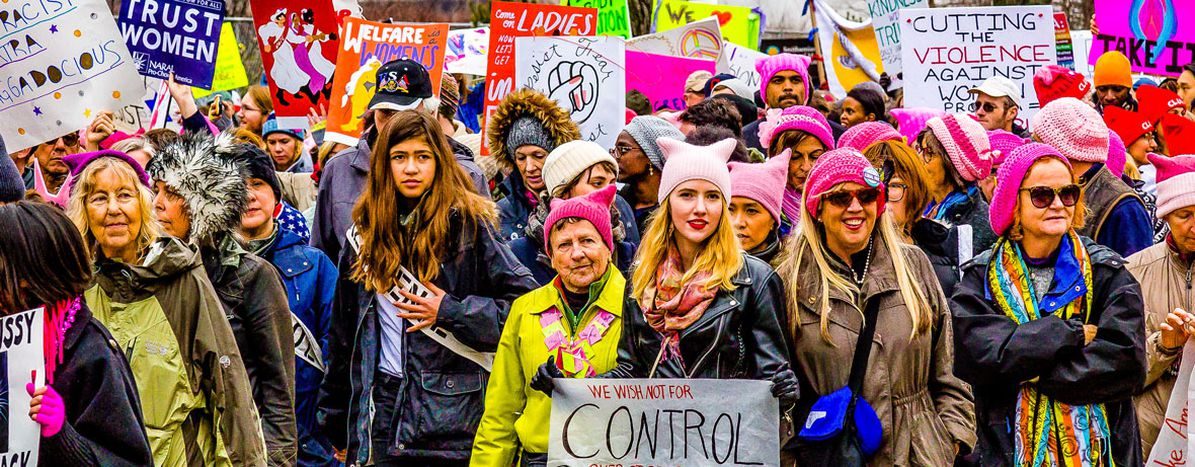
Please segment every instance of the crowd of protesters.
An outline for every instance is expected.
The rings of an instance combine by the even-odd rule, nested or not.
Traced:
[[[88,127],[12,154],[0,146],[0,305],[6,314],[45,307],[46,385],[28,384],[29,415],[41,426],[41,465],[546,465],[552,394],[561,378],[697,378],[766,380],[779,401],[783,465],[820,465],[800,435],[826,400],[848,388],[867,409],[851,415],[868,465],[1143,465],[1164,424],[1185,344],[1195,331],[1195,63],[1160,83],[1134,81],[1127,57],[1111,51],[1098,58],[1092,79],[1054,64],[1036,71],[1031,90],[1041,107],[1028,121],[1022,88],[999,75],[974,88],[971,114],[902,107],[902,92],[871,81],[834,97],[811,74],[810,57],[784,53],[758,60],[759,89],[730,74],[694,73],[684,84],[685,109],[654,108],[637,90],[627,94],[627,118],[612,148],[585,140],[565,109],[533,89],[514,90],[484,122],[476,105],[483,81],[446,73],[435,97],[425,67],[406,58],[383,64],[376,76],[409,85],[379,83],[355,146],[323,141],[323,115],[313,110],[310,130],[280,127],[267,87],[251,86],[239,102],[196,102],[187,87],[168,82],[182,130],[116,131],[111,112],[100,112]]]

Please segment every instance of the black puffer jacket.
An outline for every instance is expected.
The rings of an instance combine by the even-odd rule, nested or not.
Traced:
[[[699,319],[681,332],[679,346],[684,365],[676,359],[661,361],[656,371],[654,378],[694,378],[771,380],[782,364],[787,363],[789,346],[785,338],[786,305],[783,284],[772,268],[757,258],[743,253],[744,265],[731,281],[738,287],[732,292],[719,291],[713,302]],[[662,342],[661,335],[649,326],[637,301],[628,295],[624,308],[623,340],[618,350],[618,366],[600,377],[607,378],[646,378],[659,354]]]
[[[1112,441],[1111,454],[1116,466],[1139,466],[1143,463],[1139,432],[1131,396],[1143,387],[1146,369],[1143,305],[1140,286],[1117,253],[1084,237],[1083,241],[1092,261],[1093,298],[1091,323],[1100,328],[1094,340],[1085,346],[1082,323],[1051,315],[1018,325],[1003,313],[989,296],[986,284],[991,251],[981,254],[964,266],[964,276],[951,300],[955,333],[956,375],[973,386],[977,415],[978,442],[975,450],[979,466],[1014,465],[1014,438],[1009,426],[1015,426],[1016,400],[1022,382],[1038,378],[1037,387],[1042,393],[1064,403],[1075,405],[1101,403],[1105,405]]]
[[[483,411],[484,393],[489,374],[479,365],[451,351],[420,332],[404,333],[401,349],[404,375],[393,422],[394,439],[386,440],[390,452],[373,454],[400,457],[428,457],[467,460]],[[350,247],[344,249],[339,262],[340,277],[334,298],[329,365],[320,393],[319,423],[336,449],[347,449],[347,465],[365,465],[371,456],[372,414],[383,412],[371,404],[381,350],[381,325],[378,319],[377,295],[349,278],[358,253]],[[484,224],[473,232],[465,232],[460,221],[454,217],[450,237],[457,242],[446,249],[452,253],[441,258],[440,274],[433,282],[447,293],[438,310],[436,325],[450,332],[463,343],[481,352],[495,352],[512,300],[538,287],[531,275],[498,238],[496,229]]]

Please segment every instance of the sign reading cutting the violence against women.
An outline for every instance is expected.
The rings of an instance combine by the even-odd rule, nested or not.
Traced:
[[[597,9],[544,4],[529,4],[495,1],[491,6],[489,56],[486,70],[484,115],[486,122],[507,94],[516,90],[515,83],[516,50],[515,38],[529,36],[591,36],[596,34]],[[483,125],[482,154],[489,154]]]
[[[1128,56],[1132,72],[1171,76],[1179,76],[1184,65],[1195,61],[1195,2],[1188,0],[1175,0],[1148,2],[1125,0],[1095,0],[1095,10],[1098,21],[1099,34],[1094,36],[1088,57],[1092,66],[1105,51],[1116,50]]]
[[[428,70],[434,96],[439,94],[444,65],[448,27],[447,23],[411,24],[387,24],[349,17],[344,19],[341,31],[342,36],[328,114],[326,140],[355,146],[364,129],[363,117],[376,91],[376,72],[382,65],[390,61],[406,58],[418,62]]]
[[[687,77],[694,72],[704,70],[713,74],[715,70],[715,62],[711,60],[680,57],[628,50],[626,50],[626,89],[639,90],[651,103],[653,112],[661,110],[683,110],[687,107],[684,97],[684,87]]]
[[[0,318],[0,398],[0,466],[38,466],[38,460],[41,426],[28,416],[31,398],[26,388],[26,383],[33,382],[36,387],[44,386],[44,307]]]
[[[1039,107],[1032,83],[1033,75],[1039,68],[1056,63],[1055,30],[1051,6],[1034,6],[912,9],[901,9],[902,60],[905,80],[919,85],[905,88],[905,106],[934,108],[949,112],[968,112],[974,97],[969,91],[990,77],[997,76],[1008,78],[1020,88],[1020,117],[1028,120]]]
[[[691,466],[752,465],[764,466],[779,465],[779,402],[771,394],[769,381],[696,379],[674,380],[642,379],[555,379],[550,422],[548,466],[638,465],[676,465]]]
[[[519,53],[516,57],[515,85],[520,88],[529,88],[540,92],[557,103],[569,113],[580,129],[582,139],[596,142],[603,147],[612,147],[625,122],[625,94],[626,86],[624,41],[621,37],[611,36],[591,37],[522,37],[515,39]]]
[[[140,74],[147,76],[165,79],[173,72],[178,83],[210,90],[216,64],[218,47],[224,15],[224,0],[125,0],[122,6],[119,21],[121,31]]]
[[[254,25],[261,54],[263,73],[267,77],[276,116],[280,128],[306,129],[309,125],[307,115],[311,110],[326,107],[332,90],[336,56],[339,45],[338,27],[342,16],[348,16],[347,10],[341,15],[336,12],[331,2],[324,0],[252,0]]]
[[[138,100],[144,93],[133,59],[119,32],[106,3],[101,0],[9,0],[0,4],[0,113],[0,131],[9,151],[18,151],[86,127],[101,110],[113,111]]]

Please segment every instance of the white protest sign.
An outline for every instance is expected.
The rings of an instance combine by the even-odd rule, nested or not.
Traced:
[[[0,131],[9,151],[17,151],[84,128],[102,110],[114,111],[141,98],[144,92],[136,67],[106,3],[101,0],[9,0],[0,7],[0,68],[4,72],[0,84]]]
[[[490,28],[482,28],[455,30],[449,31],[447,41],[447,51],[445,57],[445,70],[449,73],[460,73],[473,75],[484,76],[488,60],[489,35]]]
[[[872,24],[880,50],[881,61],[892,82],[889,89],[895,89],[903,86],[901,57],[901,42],[899,20],[899,9],[904,8],[914,8],[926,5],[926,0],[867,0],[867,7],[872,20]]]
[[[918,84],[905,88],[905,106],[934,108],[950,112],[969,112],[974,96],[968,91],[992,76],[1001,76],[1009,79],[1019,87],[1021,108],[1017,119],[1027,121],[1039,106],[1032,82],[1033,75],[1041,67],[1056,63],[1055,35],[1053,15],[1050,5],[997,7],[900,9],[902,60],[905,81]]]
[[[626,42],[627,49],[650,53],[682,57],[717,60],[723,52],[724,45],[717,17],[709,17],[668,31],[635,37]]]
[[[717,63],[717,72],[722,73],[730,73],[746,83],[752,90],[760,87],[760,76],[755,67],[756,60],[768,57],[767,54],[732,43],[724,43],[725,47]]]
[[[611,148],[625,123],[625,103],[626,81],[624,40],[616,36],[593,37],[516,37],[515,83],[517,87],[534,89],[555,101],[568,112],[579,127],[582,139],[596,142],[604,148]]]
[[[1166,407],[1165,416],[1161,424],[1158,436],[1151,450],[1148,454],[1146,465],[1152,466],[1165,465],[1184,465],[1188,446],[1187,410],[1188,405],[1190,381],[1195,357],[1195,341],[1189,340],[1184,346],[1177,377]]]
[[[638,465],[681,465],[691,467],[727,465],[779,465],[779,401],[771,395],[769,381],[696,379],[682,380],[654,379],[555,379],[550,422],[548,466]]]
[[[25,387],[28,382],[33,381],[36,387],[45,385],[43,339],[44,309],[40,308],[0,318],[0,375],[4,380],[0,387],[0,400],[6,419],[0,421],[0,466],[38,466],[38,451],[40,439],[40,425],[28,416],[31,398]]]

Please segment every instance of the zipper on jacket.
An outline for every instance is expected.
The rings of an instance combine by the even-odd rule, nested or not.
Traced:
[[[718,346],[718,340],[716,339],[706,350],[702,356],[697,361],[692,368],[691,372],[686,372],[686,378],[693,378],[693,376],[700,369],[701,365],[706,359]],[[722,335],[725,330],[726,320],[719,319],[719,324],[715,337]]]

